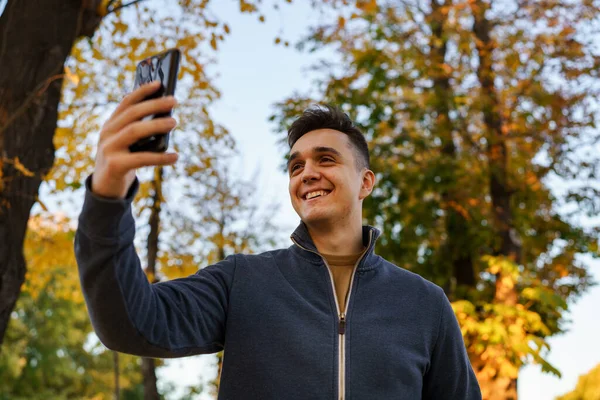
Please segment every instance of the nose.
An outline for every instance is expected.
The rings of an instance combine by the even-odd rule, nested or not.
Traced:
[[[302,172],[302,182],[306,184],[310,181],[314,181],[319,179],[320,178],[320,174],[318,170],[312,166],[312,164],[307,162],[304,167],[303,171]]]

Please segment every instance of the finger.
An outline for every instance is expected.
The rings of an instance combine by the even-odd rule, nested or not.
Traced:
[[[155,99],[149,100],[130,106],[125,113],[123,112],[105,124],[105,129],[110,132],[116,132],[122,129],[126,126],[132,123],[140,120],[144,117],[155,114],[167,113],[167,112],[171,111],[176,104],[176,99],[172,96],[168,96]]]
[[[131,170],[147,166],[161,166],[174,164],[178,158],[178,153],[166,153],[144,152],[135,152],[122,155],[122,159],[119,165],[126,170]]]
[[[132,105],[140,102],[147,97],[154,93],[160,86],[160,81],[154,81],[142,85],[132,92],[126,95],[122,100],[111,116],[111,118],[115,117],[122,113],[126,109]]]
[[[140,121],[131,123],[112,137],[109,142],[105,143],[108,149],[124,149],[141,139],[156,134],[169,133],[176,125],[176,119],[168,117],[166,118],[159,118],[147,121]]]

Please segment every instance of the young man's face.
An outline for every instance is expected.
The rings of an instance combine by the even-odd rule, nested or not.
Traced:
[[[290,160],[288,165],[289,183],[289,191],[292,204],[302,221],[309,225],[313,224],[341,222],[345,219],[362,218],[362,200],[371,193],[374,181],[373,173],[364,168],[360,172],[356,165],[356,153],[346,134],[332,129],[321,129],[307,133],[296,142],[290,151]]]

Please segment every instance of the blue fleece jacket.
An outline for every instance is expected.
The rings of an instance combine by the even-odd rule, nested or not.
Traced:
[[[91,193],[88,177],[84,204],[75,240],[75,249],[83,292],[94,328],[101,341],[110,349],[146,357],[170,358],[225,351],[218,399],[222,400],[265,399],[345,399],[349,400],[376,399],[481,399],[480,390],[467,356],[460,330],[447,298],[440,288],[417,275],[391,264],[374,253],[374,246],[380,231],[367,225],[363,228],[364,242],[368,249],[355,268],[347,300],[347,310],[339,310],[329,270],[302,223],[291,236],[293,243],[290,247],[255,255],[235,254],[186,278],[150,284],[142,271],[134,246],[135,225],[131,210],[131,202],[139,187],[137,179],[124,200],[106,200]]]

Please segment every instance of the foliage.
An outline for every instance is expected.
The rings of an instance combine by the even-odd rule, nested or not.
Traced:
[[[557,398],[556,400],[592,400],[600,398],[600,364],[599,364],[588,372],[580,377],[574,390],[564,395]]]
[[[175,151],[181,152],[179,174],[190,169],[207,170],[209,175],[212,163],[220,155],[229,153],[233,144],[232,139],[224,128],[214,123],[208,109],[209,104],[221,96],[206,72],[207,68],[213,61],[214,50],[230,29],[226,24],[210,17],[207,7],[208,1],[170,1],[168,14],[164,12],[163,5],[156,2],[146,2],[138,3],[106,16],[92,40],[80,40],[74,47],[64,69],[68,77],[64,84],[58,126],[55,137],[57,156],[55,167],[47,179],[55,193],[79,188],[86,176],[90,174],[93,166],[93,152],[101,126],[108,114],[133,86],[133,79],[137,63],[143,59],[166,49],[176,47],[181,50],[182,56],[176,94],[179,104],[175,111],[179,126],[172,134],[172,144]]]
[[[543,358],[544,351],[550,349],[544,338],[552,333],[539,314],[529,308],[536,301],[560,312],[567,309],[567,305],[560,296],[543,287],[528,287],[520,294],[530,302],[526,304],[518,303],[514,305],[494,302],[461,300],[454,301],[452,305],[460,325],[468,353],[484,362],[478,373],[480,380],[491,379],[498,375],[517,379],[519,370],[526,360],[531,359],[542,366],[542,370],[560,376],[560,372]],[[484,272],[491,275],[497,274],[499,269],[504,269],[504,279],[509,281],[504,283],[512,288],[519,279],[518,265],[504,258],[487,256],[483,258],[488,262],[488,266]]]
[[[233,251],[249,251],[249,246],[258,244],[253,235],[260,230],[249,229],[257,224],[256,218],[261,218],[248,189],[249,184],[238,178],[231,178],[229,167],[236,155],[234,139],[225,127],[215,122],[210,113],[210,105],[221,96],[207,71],[214,61],[219,45],[231,31],[231,27],[212,13],[206,0],[170,1],[168,14],[160,2],[144,1],[106,15],[93,40],[81,40],[74,47],[64,69],[68,78],[65,82],[55,143],[58,152],[55,167],[46,180],[57,199],[68,200],[71,193],[81,189],[83,181],[92,171],[94,149],[102,122],[131,87],[137,61],[168,48],[177,47],[183,52],[176,94],[178,105],[174,111],[179,125],[171,134],[171,146],[180,156],[176,166],[163,169],[163,193],[167,193],[161,205],[161,234],[169,240],[161,240],[157,268],[170,278],[188,275],[196,271],[199,265],[217,261],[219,247],[224,247],[226,253]],[[152,207],[154,168],[139,169],[140,189],[134,203],[134,213],[138,221],[138,237],[147,237],[147,221]],[[260,12],[260,1],[240,1],[239,8],[241,13],[259,14],[259,20],[265,22]],[[144,247],[138,240],[137,245],[141,259],[145,259]],[[103,2],[102,7],[115,2]],[[246,221],[234,225],[232,221]]]
[[[443,287],[453,302],[472,358],[485,357],[485,365],[476,365],[477,372],[490,377],[516,377],[521,364],[532,362],[541,363],[544,370],[558,375],[558,370],[545,361],[546,337],[563,331],[567,300],[576,298],[592,284],[586,266],[578,258],[579,253],[598,256],[597,226],[580,227],[581,218],[597,214],[599,197],[595,183],[598,160],[592,146],[599,140],[595,103],[600,87],[598,75],[600,56],[591,38],[598,34],[600,9],[595,3],[586,1],[561,2],[469,1],[363,1],[351,2],[328,0],[322,7],[330,22],[312,27],[309,36],[297,44],[300,50],[332,49],[336,54],[313,67],[320,75],[310,93],[297,93],[280,102],[272,119],[283,128],[310,103],[330,103],[341,106],[357,123],[367,137],[378,182],[373,194],[364,203],[365,219],[383,229],[384,234],[378,248],[380,254],[396,264],[420,274]],[[518,262],[500,257],[501,239],[492,206],[491,177],[499,172],[492,169],[490,148],[499,140],[507,147],[505,193],[510,197],[511,239],[519,245]],[[482,48],[473,23],[482,6],[485,10],[483,23],[491,30],[492,48]],[[481,56],[491,52],[494,94],[482,87]],[[515,304],[498,303],[495,299],[498,278],[519,294]],[[499,119],[502,138],[493,137],[488,130],[490,114]],[[493,94],[500,102],[492,107],[487,100]],[[459,274],[471,270],[472,283]]]
[[[28,233],[25,243],[25,253],[29,267],[27,279],[12,315],[0,358],[0,399],[69,399],[82,398],[111,399],[114,388],[112,353],[106,350],[95,338],[79,284],[76,262],[72,251],[74,232],[69,221],[62,217],[38,216],[30,219]],[[134,389],[141,379],[135,357],[121,355],[120,383],[125,395],[129,389]]]

